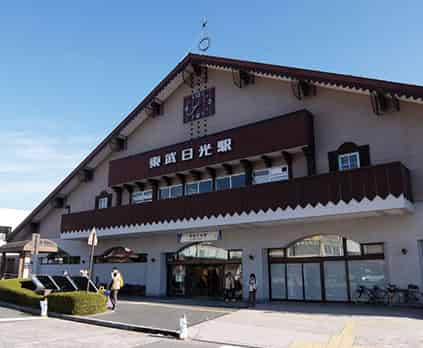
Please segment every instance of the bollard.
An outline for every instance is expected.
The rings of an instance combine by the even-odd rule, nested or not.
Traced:
[[[40,300],[41,316],[43,317],[47,317],[48,307],[48,303],[47,299],[45,299],[41,301]]]
[[[185,314],[180,318],[179,323],[179,338],[183,340],[187,339],[188,337],[188,328],[186,315]]]

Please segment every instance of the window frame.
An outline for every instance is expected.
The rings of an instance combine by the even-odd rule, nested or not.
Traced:
[[[340,154],[338,154],[338,167],[339,171],[344,171],[356,169],[360,168],[361,164],[360,163],[360,153],[357,151],[353,152],[351,152]],[[352,168],[350,165],[351,163],[350,159],[353,155],[354,156],[356,157],[357,167]],[[345,159],[343,158],[348,158],[348,168],[342,168],[342,159]]]
[[[159,198],[160,200],[171,199],[179,198],[184,196],[184,186],[181,182],[180,184],[178,184],[166,186],[159,187],[158,192],[159,190]],[[179,187],[179,185],[182,189],[181,195],[176,196],[172,197],[171,194],[171,192],[172,188]],[[166,198],[162,198],[161,193],[164,190],[168,190],[168,197]]]
[[[206,178],[208,179],[197,180],[185,183],[185,196],[190,196],[198,194],[213,192],[213,179],[211,178]],[[211,184],[211,190],[206,192],[200,192],[200,183],[202,183],[203,182],[210,182]],[[197,192],[193,193],[188,193],[188,185],[194,185],[194,183],[197,187]]]
[[[151,189],[147,189],[149,190],[136,191],[132,193],[131,198],[131,204],[141,204],[145,203],[150,202],[153,200],[153,190]],[[143,200],[139,201],[140,202],[135,202],[134,200],[134,196],[138,195],[141,194],[143,198]],[[149,199],[144,199],[144,198],[147,192],[150,192],[151,194],[151,198]]]
[[[238,173],[227,175],[216,177],[215,182],[215,191],[223,191],[227,189],[218,189],[218,180],[221,179],[229,178],[229,181],[230,187],[228,188],[229,190],[234,188],[232,182],[232,177],[236,176],[240,176],[243,175],[244,177],[244,186],[234,187],[237,188],[246,187],[246,173],[244,172],[238,172]]]

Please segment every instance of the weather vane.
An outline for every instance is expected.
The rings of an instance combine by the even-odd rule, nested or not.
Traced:
[[[205,52],[209,49],[211,42],[211,40],[206,31],[208,22],[206,18],[204,18],[202,22],[201,29],[200,39],[198,45],[198,50],[204,52]]]

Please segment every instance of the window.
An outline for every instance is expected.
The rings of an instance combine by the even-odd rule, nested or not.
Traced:
[[[343,171],[344,170],[348,170],[358,168],[360,167],[360,157],[358,152],[356,152],[352,153],[342,154],[338,156],[338,162],[339,170]]]
[[[186,187],[186,195],[191,195],[195,194],[202,193],[212,192],[213,188],[213,184],[212,179],[209,179],[205,180],[187,183],[185,187]]]
[[[362,244],[362,247],[363,255],[367,255],[382,254],[384,253],[384,247],[383,243],[369,243],[367,244]]]
[[[284,165],[285,166],[269,168],[254,171],[253,178],[253,183],[256,184],[260,184],[270,182],[280,181],[289,179],[289,175],[288,166]]]
[[[287,257],[315,257],[342,256],[344,255],[343,244],[343,240],[341,236],[333,235],[326,235],[324,236],[315,236],[306,238],[299,241],[290,246],[287,250]]]
[[[178,185],[163,187],[162,186],[159,190],[160,195],[160,199],[167,199],[181,197],[183,193],[183,188],[182,184],[178,184]]]
[[[138,253],[134,253],[131,249],[122,247],[113,247],[113,248],[106,250],[103,255],[97,256],[93,259],[95,263],[147,263],[147,254]]]
[[[40,264],[47,265],[55,265],[76,264],[80,264],[80,256],[71,256],[64,251],[60,249],[58,253],[51,253],[44,257],[40,257]]]
[[[100,197],[98,200],[98,209],[104,209],[108,208],[109,202],[109,197],[105,196],[107,197]]]
[[[229,259],[231,260],[235,260],[242,259],[242,250],[229,250]]]
[[[167,254],[167,258],[168,262],[172,262],[178,260],[201,259],[207,259],[230,260],[238,260],[242,259],[242,250],[237,249],[235,250],[228,250],[221,248],[215,246],[211,244],[206,242],[207,243],[199,243],[190,245],[180,250],[176,253],[171,253]]]
[[[142,191],[134,192],[132,195],[132,204],[137,204],[145,202],[151,202],[152,200],[152,190],[144,190],[146,191]]]
[[[285,256],[285,250],[282,248],[278,249],[269,249],[268,251],[268,255],[270,259],[279,258],[284,258]]]
[[[245,174],[243,173],[239,173],[241,174],[236,174],[229,176],[220,177],[216,179],[216,191],[225,190],[233,188],[245,187]]]

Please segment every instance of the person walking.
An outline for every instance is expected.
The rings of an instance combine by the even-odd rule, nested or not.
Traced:
[[[115,310],[116,308],[119,290],[122,288],[123,284],[123,278],[120,272],[115,266],[112,270],[111,277],[112,278],[110,286],[110,298],[112,305],[112,310]]]
[[[249,279],[249,284],[248,282],[249,288],[249,301],[248,299],[249,306],[254,307],[255,307],[256,301],[256,292],[257,290],[256,277],[254,273],[251,273]]]
[[[227,302],[228,302],[233,299],[234,294],[235,282],[231,272],[228,272],[226,275],[225,279],[224,294],[224,301]]]

